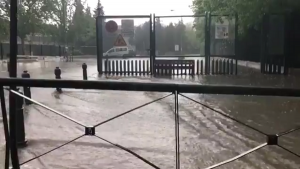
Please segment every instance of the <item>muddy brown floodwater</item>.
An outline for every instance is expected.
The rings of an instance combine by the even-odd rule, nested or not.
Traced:
[[[183,97],[179,97],[181,168],[186,169],[203,169],[217,163],[228,159],[266,142],[265,136],[243,126]],[[135,152],[163,169],[175,169],[174,95],[163,100],[144,107],[96,128],[97,135],[127,148]],[[164,93],[84,90],[64,89],[64,93],[60,95],[55,94],[54,89],[33,88],[32,93],[32,98],[46,105],[88,125],[93,125],[143,104],[168,94]],[[270,97],[192,94],[185,95],[213,108],[225,113],[262,131],[269,134],[275,134],[300,125],[300,99],[288,97]],[[24,68],[30,71],[32,78],[54,78],[53,71],[56,66],[62,67],[62,79],[82,79],[81,64],[86,61],[88,68],[89,80],[137,81],[152,82],[196,83],[201,84],[227,84],[261,86],[300,87],[300,78],[296,76],[280,76],[262,75],[257,71],[239,67],[240,72],[239,76],[203,76],[195,79],[180,77],[172,79],[155,79],[147,77],[139,78],[129,77],[109,78],[98,78],[96,69],[95,60],[91,59],[82,60],[78,59],[71,63],[47,62],[41,62],[22,64],[18,64],[19,74]],[[124,169],[152,168],[150,166],[128,153],[97,138],[85,136],[70,144],[40,158],[27,163],[23,168],[60,169],[109,169],[113,168]],[[84,128],[60,117],[36,105],[26,106],[25,119],[26,137],[29,142],[27,147],[19,150],[20,161],[24,162],[83,134]],[[275,146],[268,146],[233,162],[220,167],[220,169],[296,169],[300,168],[300,158],[293,155]],[[280,144],[300,155],[300,132],[295,132],[280,138]],[[2,121],[0,119],[0,141],[2,151],[0,155],[0,169],[3,165],[4,138]],[[1,77],[7,77],[5,65],[1,65]],[[8,92],[4,95],[8,100]]]

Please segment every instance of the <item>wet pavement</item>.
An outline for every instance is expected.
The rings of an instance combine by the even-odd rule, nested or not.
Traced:
[[[180,133],[181,168],[188,169],[201,169],[233,157],[257,146],[266,141],[265,136],[245,127],[183,97],[179,97]],[[135,152],[163,169],[175,169],[175,162],[174,95],[170,97],[137,110],[96,128],[97,135],[127,148]],[[164,93],[84,90],[64,89],[64,93],[60,95],[56,94],[53,89],[33,88],[32,93],[32,98],[46,105],[88,125],[93,125],[148,102],[168,94]],[[185,95],[214,108],[269,134],[274,134],[300,125],[300,99],[287,97],[269,97],[187,94]],[[94,59],[78,59],[71,63],[61,62],[42,62],[19,64],[19,76],[24,68],[31,73],[32,78],[54,78],[53,71],[56,66],[62,67],[62,79],[82,79],[81,63],[86,62],[88,66],[89,80],[98,80],[160,82],[214,84],[226,84],[261,86],[300,87],[300,79],[296,76],[261,75],[257,70],[241,68],[238,76],[203,76],[195,78],[177,77],[173,79],[155,79],[148,77],[106,77],[98,78]],[[95,137],[86,136],[70,144],[36,160],[27,163],[25,168],[47,168],[97,169],[101,168],[105,169],[116,168],[128,169],[139,168],[151,168],[150,166],[130,154]],[[26,136],[29,141],[28,147],[19,150],[20,162],[25,161],[71,140],[83,134],[85,129],[36,105],[26,106],[25,120]],[[268,146],[229,164],[224,165],[219,169],[295,169],[300,167],[300,158],[274,146]],[[280,144],[300,155],[300,132],[295,132],[280,138]],[[4,143],[3,125],[0,119],[0,143]],[[7,76],[5,65],[1,65],[0,77]]]

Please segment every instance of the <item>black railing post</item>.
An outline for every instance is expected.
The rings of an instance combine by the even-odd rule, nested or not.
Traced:
[[[25,147],[27,145],[27,141],[25,137],[25,133],[24,116],[24,98],[20,96],[17,95],[16,98],[16,129],[17,143],[18,147]],[[20,89],[16,89],[16,92],[23,94],[23,93],[18,90]]]
[[[208,15],[208,30],[207,34],[208,44],[207,50],[208,54],[207,57],[208,61],[207,62],[207,71],[209,75],[210,73],[210,66],[211,68],[210,64],[211,50],[211,22],[212,18],[211,16],[211,12],[209,12]]]
[[[155,47],[153,45],[153,40],[154,40],[153,36],[155,36],[154,33],[155,35],[154,29],[152,23],[153,25],[153,18],[152,14],[150,14],[149,25],[150,25],[149,30],[150,28],[150,47],[149,51],[150,59],[150,68],[152,76],[154,73],[154,65],[155,55],[153,54],[153,50],[155,50]],[[155,18],[154,19],[155,21]]]
[[[29,55],[33,54],[32,53],[32,44],[30,42],[29,46],[29,50],[30,54]]]
[[[23,86],[23,91],[25,96],[29,98],[31,98],[31,91],[30,87],[27,86]],[[23,78],[30,78],[30,73],[29,75],[28,71],[24,71],[21,76]],[[26,99],[25,100],[25,104],[28,105],[32,104],[32,102],[30,100]]]
[[[18,35],[17,30],[18,30],[17,23],[17,12],[18,10],[17,5],[18,1],[16,0],[10,0],[10,56],[9,61],[10,59],[9,71],[9,75],[12,79],[17,77],[17,54],[18,48],[17,39]],[[10,130],[10,146],[12,164],[12,168],[16,169],[20,169],[19,162],[17,147],[16,126],[16,95],[10,92],[9,97],[9,117],[10,124],[9,122]],[[17,86],[13,85],[9,87],[12,90],[16,90],[16,87]]]
[[[4,55],[3,48],[3,43],[0,43],[0,52],[1,60],[5,59],[4,58],[3,53]]]
[[[59,51],[58,52],[60,58],[61,56],[61,46],[59,44]]]
[[[40,51],[42,57],[43,55],[43,45],[41,43],[40,47]]]
[[[180,141],[179,137],[180,139],[179,132],[179,110],[178,105],[179,107],[178,98],[178,91],[176,91],[178,90],[174,91],[175,101],[175,112],[174,110],[175,114],[175,136],[176,146],[175,144],[176,150],[176,169],[180,169]]]
[[[210,62],[209,64],[210,60],[210,34],[211,30],[210,32],[211,26],[211,16],[210,12],[205,12],[205,65],[204,63],[205,67],[205,74],[210,74],[209,69],[210,71]]]
[[[10,72],[10,54],[8,52],[7,57],[7,72]]]
[[[103,59],[103,25],[104,19],[102,15],[99,15],[99,10],[101,10],[102,9],[98,8],[98,15],[96,19],[96,33],[97,39],[96,37],[97,49],[97,65],[98,73],[101,74],[103,73],[102,69]]]
[[[71,60],[73,63],[74,59],[74,46],[72,46],[71,49]]]
[[[238,62],[239,52],[238,37],[239,39],[238,32],[238,28],[239,30],[238,25],[238,21],[239,23],[238,19],[238,15],[236,12],[235,17],[235,75],[239,74],[238,73]]]
[[[290,60],[291,60],[290,56],[291,52],[289,49],[290,44],[291,40],[290,35],[292,31],[291,32],[290,26],[291,22],[290,18],[290,14],[288,14],[284,15],[284,17],[285,22],[284,27],[285,32],[284,33],[284,54],[283,59],[278,62],[281,62],[278,67],[279,71],[280,70],[279,74],[282,74],[281,69],[281,65],[283,65],[283,73],[284,75],[288,75],[289,71],[289,67],[291,66]]]
[[[269,15],[265,14],[264,14],[262,23],[261,38],[261,62],[262,60],[261,65],[262,70],[261,71],[262,73],[266,73],[268,72],[267,68],[268,60],[268,44],[267,46],[268,40],[269,24]]]
[[[152,43],[153,55],[153,71],[154,69],[154,64],[156,60],[156,21],[155,14],[153,14],[153,21],[152,19],[153,25],[153,29],[152,27],[153,30],[152,37],[152,41],[153,45]]]
[[[265,20],[265,16],[263,14],[262,19],[260,34],[260,69],[261,73],[264,73],[265,66],[264,59],[264,43],[265,41],[263,36],[264,34],[264,28],[265,28],[264,26],[265,22],[264,24]]]
[[[207,41],[207,23],[208,25],[207,21],[207,17],[208,17],[206,10],[205,12],[205,19],[204,24],[205,22],[204,29],[204,41],[205,39],[204,44],[205,44],[204,47],[204,59],[205,57],[204,62],[204,66],[205,66],[204,70],[204,74],[206,74],[207,59],[207,44],[208,46]]]
[[[55,77],[55,79],[61,79],[61,69],[58,67],[56,67],[54,71]],[[58,93],[62,93],[62,89],[58,87],[57,86],[56,90]]]
[[[82,64],[83,76],[83,80],[88,80],[87,73],[87,67],[86,63],[84,63]]]

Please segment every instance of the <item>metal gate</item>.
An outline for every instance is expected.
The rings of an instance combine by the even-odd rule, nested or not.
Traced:
[[[238,54],[237,49],[238,29],[237,22],[238,18],[237,15],[233,16],[225,15],[214,15],[207,11],[204,15],[178,15],[166,16],[144,15],[116,16],[103,16],[101,15],[97,17],[97,47],[98,71],[100,74],[119,75],[160,75],[160,72],[166,72],[168,69],[177,73],[170,73],[173,75],[195,75],[204,74],[208,75],[213,74],[237,74],[237,62]],[[120,57],[111,57],[103,56],[104,48],[104,23],[106,23],[105,19],[113,19],[115,18],[119,19],[128,18],[144,18],[149,19],[149,38],[147,41],[147,55],[136,56],[131,58],[133,60],[120,60]],[[160,28],[160,20],[166,18],[181,18],[178,24],[183,23],[183,18],[193,18],[196,26],[199,31],[202,31],[200,36],[198,37],[199,43],[204,38],[204,44],[197,49],[196,54],[186,54],[183,49],[186,44],[181,40],[184,35],[179,35],[180,37],[177,43],[170,49],[174,51],[169,54],[167,52],[161,53],[160,47],[171,44],[161,44],[159,26]],[[219,28],[226,28],[224,37],[217,36]],[[228,25],[221,24],[220,20],[224,20],[228,22]],[[160,60],[164,60],[163,63],[168,63],[165,69]],[[181,62],[177,60],[184,60],[186,59],[189,61]],[[109,41],[108,37],[105,41]],[[159,71],[158,69],[157,65],[159,65]]]
[[[206,20],[205,35],[205,70],[206,74],[233,74],[237,75],[238,69],[237,71],[238,63],[238,42],[237,44],[238,36],[238,23],[237,25],[238,18],[237,14],[233,16],[229,15],[219,15],[211,14],[210,12],[206,12],[205,16]]]
[[[152,34],[152,14],[148,15],[110,15],[112,16],[104,15],[98,15],[96,19],[97,48],[97,67],[99,74],[106,74],[104,75],[110,74],[114,75],[116,74],[121,75],[125,74],[130,75],[141,75],[150,74],[152,65],[152,60],[150,56],[152,56],[152,46],[151,42]],[[108,22],[113,22],[117,23],[112,19],[120,20],[121,19],[142,19],[142,18],[146,19],[149,25],[149,32],[148,34],[149,40],[145,46],[145,51],[148,51],[141,56],[135,57],[131,56],[128,54],[123,54],[123,56],[115,55],[117,56],[104,56],[104,52],[108,53],[111,49],[115,50],[123,48],[114,48],[113,42],[120,37],[124,39],[121,40],[125,41],[122,32],[123,27],[120,29],[117,24],[117,30],[113,32],[109,32],[105,29]],[[139,58],[150,59],[150,68],[149,63],[144,60],[143,62],[136,60]],[[124,57],[129,58],[133,58],[133,60],[124,60]],[[130,50],[129,45],[127,44],[127,49],[125,46],[125,50]],[[130,39],[125,42],[126,43],[130,43]],[[107,22],[106,19],[111,19]],[[103,40],[105,37],[105,41]]]
[[[267,74],[288,74],[288,68],[286,59],[287,53],[286,54],[287,51],[285,46],[286,40],[286,34],[289,32],[285,30],[286,28],[286,19],[284,15],[264,15],[262,23],[261,34],[261,72]]]

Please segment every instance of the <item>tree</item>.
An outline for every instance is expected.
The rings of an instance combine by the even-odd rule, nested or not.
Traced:
[[[186,24],[185,34],[186,38],[186,50],[191,52],[192,53],[199,53],[199,51],[201,55],[204,55],[204,40],[202,38],[198,38],[197,36],[197,32],[195,28],[194,29],[193,24],[189,23],[191,24]]]
[[[69,34],[72,42],[76,42],[75,46],[76,45],[82,44],[83,38],[83,34],[85,33],[86,25],[86,20],[84,11],[84,7],[81,1],[82,0],[76,0],[75,3],[75,11],[73,15],[72,19],[69,26]]]
[[[181,55],[190,54],[195,54],[199,53],[200,49],[200,41],[196,35],[196,31],[193,27],[192,23],[186,25],[181,21],[174,23],[170,22],[167,26],[162,24],[158,17],[155,21],[155,37],[156,51],[157,55],[176,55],[183,54]],[[135,27],[135,41],[137,53],[138,52],[142,54],[150,47],[150,33],[149,22],[146,22],[143,24]],[[182,44],[182,53],[179,51],[175,51],[175,45],[179,45],[180,49]],[[204,45],[204,40],[203,43]]]
[[[55,40],[60,44],[66,45],[68,40],[70,36],[68,34],[68,29],[73,17],[74,12],[75,2],[74,0],[46,0],[44,2],[48,8],[48,16],[50,21],[51,19],[51,25],[55,26],[57,30],[54,32],[53,36],[58,39]],[[51,28],[54,29],[54,27]]]
[[[25,50],[24,43],[27,36],[28,35],[39,32],[44,22],[48,21],[49,17],[49,10],[51,10],[51,8],[49,8],[48,3],[43,3],[46,1],[42,0],[33,0],[35,1],[29,0],[24,0],[19,4],[18,13],[18,36],[21,40],[22,48],[22,54],[25,54]],[[9,17],[10,11],[10,1],[8,0],[3,0],[0,4],[0,9],[4,14],[5,17]]]
[[[0,15],[0,42],[4,40],[8,37],[9,33],[9,27],[8,23],[9,24],[8,20],[4,18],[5,17]]]
[[[264,0],[260,1],[248,0],[193,0],[192,8],[195,14],[202,14],[206,11],[209,11],[215,14],[226,15],[230,15],[234,16],[235,13],[237,13],[239,17],[239,32],[242,34],[250,28],[255,27],[257,28],[261,21],[264,14],[270,14],[274,13],[283,14],[300,9],[300,1],[290,0],[284,0],[286,1],[278,0],[272,0],[268,1]]]
[[[1,9],[5,8],[6,3],[4,2],[6,1],[0,1],[0,42],[4,40],[8,37],[9,31],[9,24],[7,15],[6,15],[4,10]]]
[[[157,18],[155,21],[155,29],[156,33],[155,37],[156,43],[155,42],[156,46],[156,50],[158,51],[158,54],[164,53],[165,52],[164,43],[165,39],[164,34],[165,34],[163,25],[161,23],[160,18]]]
[[[142,53],[142,54],[146,54],[148,49],[150,48],[150,31],[149,33],[150,28],[150,24],[149,22],[145,22],[145,23],[135,28],[135,38],[136,50]]]
[[[85,25],[87,26],[85,26],[84,41],[85,45],[95,46],[96,44],[96,28],[95,23],[96,23],[95,19],[92,14],[90,7],[87,7],[85,10]]]

